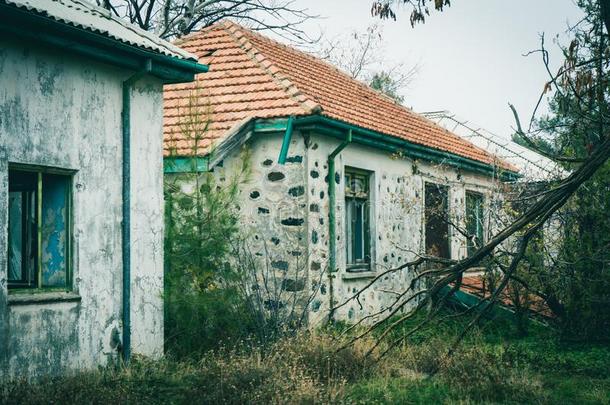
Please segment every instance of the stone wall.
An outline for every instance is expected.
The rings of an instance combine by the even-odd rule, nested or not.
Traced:
[[[453,221],[463,227],[464,223],[466,189],[482,193],[490,202],[497,185],[491,179],[445,166],[395,155],[388,152],[352,143],[336,157],[336,174],[330,178],[337,183],[336,196],[337,273],[328,273],[329,243],[328,155],[339,145],[340,140],[317,134],[302,134],[296,131],[292,139],[288,162],[284,167],[276,163],[282,141],[282,134],[254,137],[247,146],[251,148],[254,173],[252,182],[244,187],[241,198],[244,229],[249,232],[260,256],[264,257],[263,240],[266,244],[270,260],[284,272],[294,266],[295,257],[291,254],[296,250],[307,258],[307,288],[312,297],[309,306],[310,325],[316,325],[328,319],[331,296],[335,304],[342,302],[367,284],[377,273],[415,259],[416,255],[424,252],[424,184],[430,182],[449,186],[449,210]],[[370,171],[371,209],[371,245],[372,263],[370,272],[352,273],[346,271],[343,174],[345,166]],[[359,300],[362,306],[354,301],[334,313],[335,318],[353,322],[376,312],[392,303],[399,293],[412,279],[413,271],[401,271],[382,279]],[[450,236],[451,257],[455,259],[466,257],[466,240],[459,232],[451,231]],[[232,155],[223,162],[222,177],[227,176],[237,155]]]
[[[290,152],[284,166],[277,163],[282,141],[281,135],[263,135],[252,140],[248,145],[251,168],[250,181],[241,188],[240,209],[240,219],[244,230],[243,235],[248,251],[255,259],[259,281],[266,307],[271,308],[280,308],[291,316],[299,318],[304,314],[304,306],[307,299],[308,271],[308,248],[315,240],[309,236],[308,214],[310,210],[308,190],[307,159],[307,149],[303,137],[296,133],[290,146]],[[222,167],[215,167],[214,171],[217,181],[221,184],[229,178],[241,164],[242,154],[236,151],[223,161]]]

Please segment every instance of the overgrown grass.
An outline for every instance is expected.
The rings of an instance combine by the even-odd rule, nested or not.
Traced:
[[[470,334],[453,357],[440,365],[440,372],[431,377],[428,372],[439,365],[439,360],[466,320],[447,317],[438,324],[419,332],[381,361],[375,362],[364,355],[373,338],[358,342],[348,349],[337,352],[336,330],[283,338],[268,347],[246,346],[209,352],[190,359],[153,361],[136,358],[128,368],[108,368],[63,378],[49,379],[30,384],[24,381],[1,383],[0,402],[5,403],[194,403],[378,403],[457,403],[610,404],[610,347],[604,346],[561,344],[548,329],[534,326],[528,338],[517,338],[509,323],[495,322],[482,326]],[[422,319],[416,319],[403,328],[394,332],[394,338],[399,336]]]

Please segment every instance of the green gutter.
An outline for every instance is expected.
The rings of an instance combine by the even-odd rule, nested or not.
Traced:
[[[122,320],[123,324],[122,333],[122,355],[125,362],[129,361],[131,354],[131,310],[130,306],[131,300],[131,210],[131,154],[131,90],[133,85],[144,76],[151,73],[152,65],[152,61],[148,60],[143,69],[133,75],[123,82],[122,89],[122,203],[122,261],[123,265],[122,280]]]
[[[163,80],[165,84],[174,83],[193,82],[195,74],[207,72],[208,67],[193,60],[187,60],[132,46],[104,35],[85,29],[61,23],[53,19],[8,5],[0,4],[0,31],[13,37],[22,38],[46,44],[105,63],[131,70],[138,70],[147,59],[153,61],[150,74]]]
[[[451,153],[416,144],[393,136],[373,131],[333,119],[317,115],[298,117],[294,118],[292,124],[292,131],[296,128],[305,131],[313,131],[344,140],[346,130],[352,130],[353,134],[352,142],[393,153],[400,152],[413,159],[419,159],[444,164],[467,171],[488,176],[498,177],[504,181],[513,181],[521,177],[518,173],[506,170],[499,172],[491,165]],[[261,134],[284,132],[284,138],[278,163],[283,153],[288,154],[289,142],[286,144],[286,136],[288,132],[290,118],[280,118],[278,119],[257,119],[254,123],[254,133]],[[175,158],[169,157],[164,160],[171,160]],[[287,144],[286,152],[282,151]],[[179,168],[174,172],[181,172]]]
[[[393,136],[381,133],[334,119],[318,115],[312,115],[303,117],[298,117],[293,121],[293,126],[305,131],[316,131],[320,133],[342,139],[346,130],[353,130],[353,142],[356,143],[391,152],[402,152],[409,157],[444,164],[464,170],[489,176],[499,176],[502,181],[513,181],[521,177],[519,173],[505,170],[500,173],[491,165],[444,151],[421,145]],[[255,132],[262,133],[284,131],[287,127],[287,118],[271,120],[261,120],[255,124]]]
[[[339,145],[335,149],[328,157],[328,185],[329,207],[329,265],[328,269],[329,283],[329,294],[330,304],[329,321],[333,320],[334,297],[333,282],[334,274],[337,270],[336,265],[336,183],[335,179],[336,175],[335,163],[335,159],[338,154],[346,148],[348,144],[352,142],[352,130],[349,128],[345,140]]]
[[[287,156],[289,147],[292,137],[293,130],[294,116],[290,116],[287,123],[282,145],[278,161],[279,164],[284,165],[286,161]]]
[[[208,156],[202,157],[178,156],[172,156],[163,158],[164,174],[187,173],[199,173],[208,171],[208,166],[209,160]]]
[[[448,152],[413,143],[396,137],[384,134],[327,117],[315,115],[297,118],[295,125],[305,129],[317,129],[327,133],[337,132],[337,137],[346,130],[352,130],[354,133],[353,142],[391,151],[401,151],[405,152],[407,156],[445,164],[469,171],[492,176],[498,175],[494,167],[488,164],[464,157]],[[514,180],[519,177],[518,173],[506,171],[502,174],[503,180]]]

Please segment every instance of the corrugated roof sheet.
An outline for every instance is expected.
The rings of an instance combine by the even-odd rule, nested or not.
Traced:
[[[165,119],[164,128],[166,155],[170,153],[185,155],[192,153],[192,143],[181,134],[181,122],[188,113],[188,106],[192,91],[196,89],[206,96],[205,107],[209,112],[210,126],[198,146],[205,148],[222,138],[233,127],[245,118],[266,118],[310,115],[315,113],[428,147],[448,152],[491,165],[497,165],[511,170],[515,168],[493,155],[365,85],[318,58],[274,41],[226,20],[184,38],[178,43],[181,47],[199,56],[199,62],[209,65],[210,71],[191,84],[166,86],[165,97]]]
[[[153,34],[145,31],[112,15],[109,11],[84,0],[0,0],[0,2],[5,4],[50,18],[60,23],[83,29],[103,35],[131,46],[181,59],[192,59],[196,60],[196,56],[168,42],[157,37]]]

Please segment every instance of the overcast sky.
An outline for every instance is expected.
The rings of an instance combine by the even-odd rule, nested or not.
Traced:
[[[383,21],[383,31],[389,59],[409,65],[417,62],[420,66],[419,73],[405,94],[405,104],[420,112],[440,110],[449,110],[499,135],[509,136],[514,122],[507,102],[513,103],[524,118],[529,117],[546,79],[545,71],[539,55],[524,57],[523,53],[540,47],[540,33],[545,33],[548,45],[555,51],[552,55],[555,67],[561,62],[557,47],[551,43],[556,34],[561,34],[560,38],[565,44],[567,24],[573,24],[580,19],[581,13],[571,0],[452,0],[452,7],[441,13],[433,13],[424,24],[411,29],[407,9],[402,10],[397,21]],[[377,21],[370,14],[371,0],[297,0],[295,4],[325,18],[306,23],[305,29],[314,35],[322,30],[329,38],[355,29],[360,30]]]

